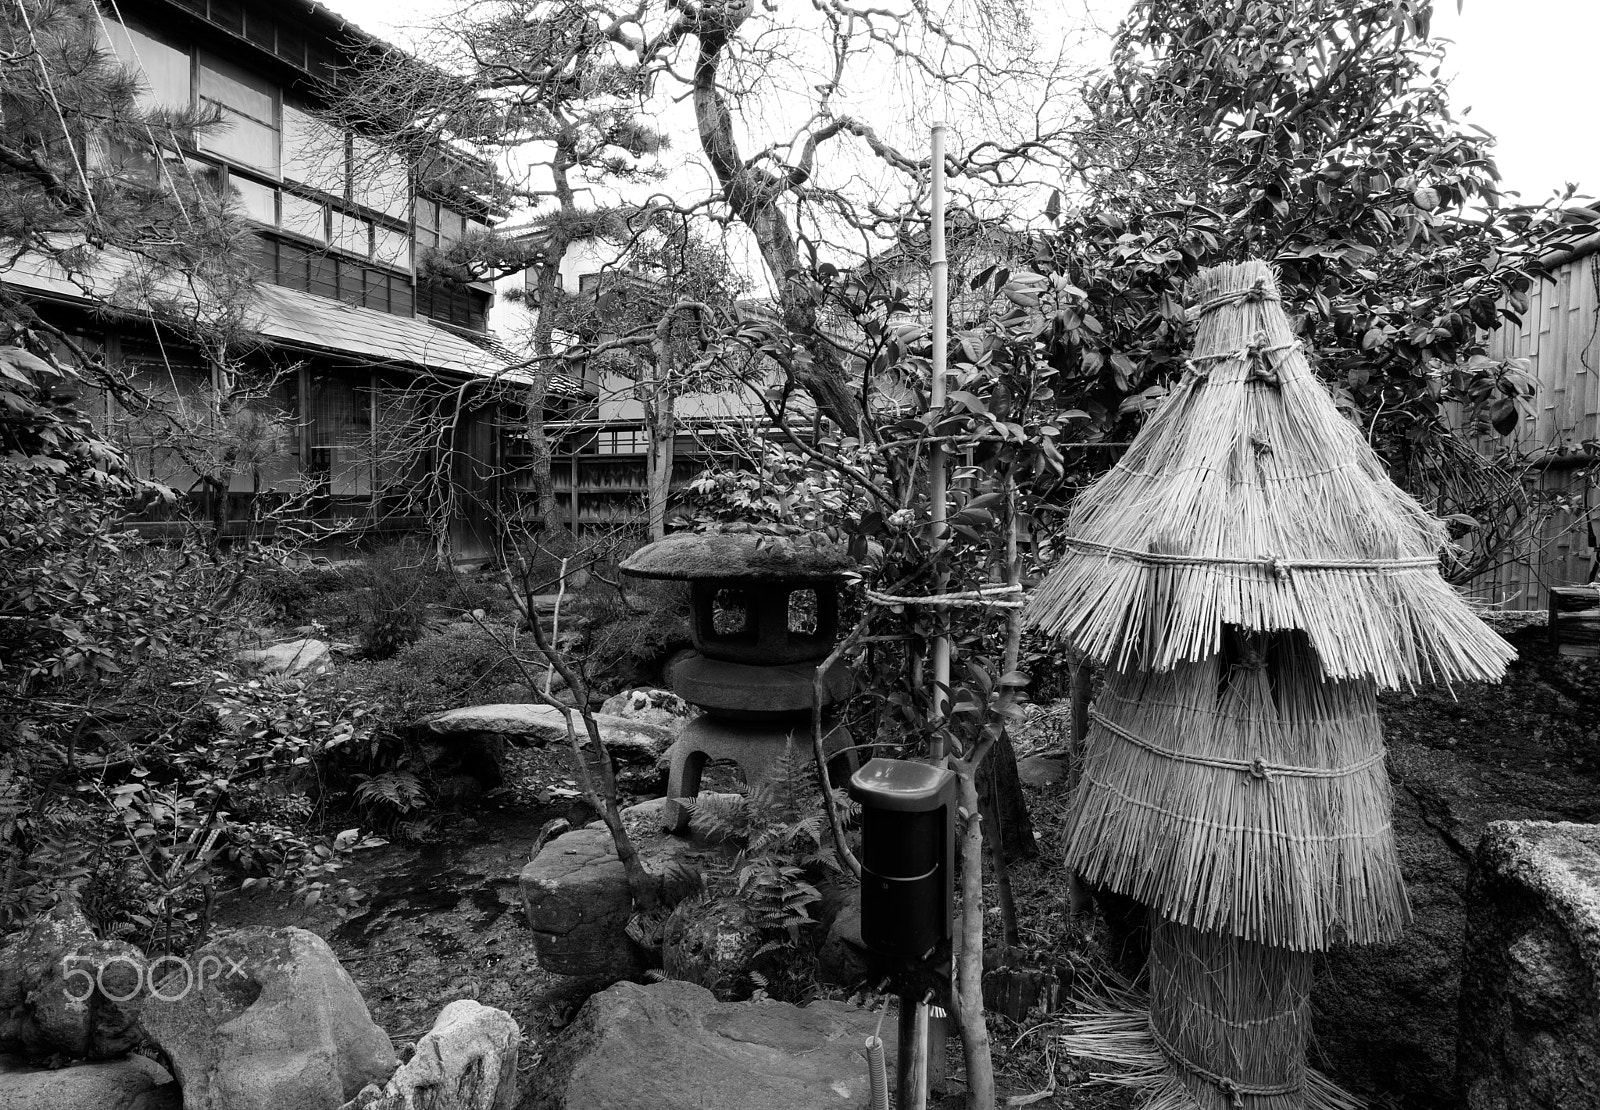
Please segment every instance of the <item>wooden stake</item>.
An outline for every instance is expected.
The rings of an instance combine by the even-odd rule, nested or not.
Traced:
[[[926,1110],[928,1092],[927,1057],[929,1006],[921,995],[901,994],[899,998],[896,1100],[896,1110]]]

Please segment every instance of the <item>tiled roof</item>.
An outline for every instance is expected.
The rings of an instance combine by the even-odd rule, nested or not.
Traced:
[[[264,283],[258,286],[248,329],[270,343],[352,357],[377,365],[396,365],[527,385],[530,379],[520,358],[489,335],[477,335],[437,325],[423,317],[404,317],[351,305],[305,292]],[[90,304],[101,286],[108,292],[129,263],[107,256],[90,280],[70,281],[63,270],[44,259],[29,255],[8,271],[0,271],[0,283],[49,297]],[[551,390],[570,396],[586,396],[582,383],[563,375],[552,375]]]

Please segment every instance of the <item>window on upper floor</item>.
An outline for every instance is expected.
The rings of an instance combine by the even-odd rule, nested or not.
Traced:
[[[412,312],[414,262],[421,250],[442,248],[487,225],[438,200],[415,197],[410,163],[383,144],[325,121],[290,89],[231,59],[232,52],[212,53],[138,21],[126,24],[106,20],[106,35],[118,59],[142,76],[142,103],[168,107],[213,107],[221,117],[220,125],[190,140],[169,134],[152,135],[157,150],[105,149],[98,156],[121,161],[129,172],[190,179],[232,199],[247,218],[279,232],[278,243],[311,258],[320,248],[326,262],[272,267],[281,283],[408,315]],[[476,288],[428,293],[430,314],[468,326],[481,326],[486,290]],[[301,65],[305,44],[285,43],[283,26],[276,26],[276,47],[252,34],[251,40]],[[213,22],[235,10],[239,5],[212,0]],[[257,23],[252,7],[247,26]],[[384,268],[406,273],[382,275]]]
[[[412,265],[411,252],[411,238],[407,233],[393,229],[383,225],[374,225],[372,258],[377,262],[403,269],[410,269]]]
[[[209,53],[201,52],[198,57],[197,89],[199,104],[220,109],[223,124],[200,134],[197,145],[202,150],[277,177],[281,167],[281,144],[278,117],[278,90],[275,84],[241,67]]]
[[[141,74],[140,103],[147,106],[188,108],[193,102],[191,62],[189,50],[136,25],[126,26],[108,19],[105,24],[113,52],[126,67]]]
[[[345,195],[349,169],[349,160],[345,134],[292,103],[285,102],[282,107],[282,175],[286,180],[305,185],[313,189],[341,197]]]
[[[330,245],[340,250],[365,257],[371,253],[371,222],[342,212],[333,212],[332,216]]]
[[[351,135],[351,149],[349,198],[352,202],[384,213],[397,219],[409,219],[411,212],[411,196],[410,177],[405,162],[392,151],[371,140],[359,135]]]
[[[411,176],[405,159],[375,141],[327,123],[265,76],[218,54],[186,47],[138,22],[124,24],[106,20],[106,34],[118,59],[141,74],[144,103],[160,106],[215,108],[222,122],[194,138],[197,149],[234,165],[405,222],[411,219]],[[247,210],[255,219],[265,215],[264,198],[246,196]],[[460,220],[444,221],[451,238],[459,237]],[[303,234],[311,221],[301,212],[294,229]],[[173,140],[172,136],[156,135],[158,143]],[[314,237],[326,241],[326,230]]]
[[[463,218],[459,213],[435,200],[418,196],[415,207],[416,240],[419,249],[441,249],[460,238]]]
[[[327,208],[324,204],[284,190],[281,194],[281,221],[279,226],[285,231],[322,244],[327,243]]]
[[[273,187],[236,174],[229,174],[229,183],[231,190],[239,202],[241,209],[248,218],[269,226],[278,226],[278,203],[279,191]]]

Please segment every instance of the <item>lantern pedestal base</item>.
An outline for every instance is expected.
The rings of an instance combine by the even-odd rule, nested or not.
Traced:
[[[707,716],[694,719],[681,732],[669,752],[670,768],[667,796],[662,807],[662,827],[670,833],[681,833],[687,828],[690,814],[678,801],[697,797],[704,768],[709,759],[724,759],[738,763],[747,784],[753,786],[774,774],[790,746],[809,764],[811,757],[811,726],[809,721],[777,723],[721,720]],[[842,726],[836,726],[824,734],[824,749],[830,757],[830,777],[846,777],[855,767],[854,752],[838,753],[852,745],[851,733]],[[846,761],[842,769],[834,765],[840,760]]]

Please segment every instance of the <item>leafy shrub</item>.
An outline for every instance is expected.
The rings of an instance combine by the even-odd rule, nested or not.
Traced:
[[[830,532],[859,519],[869,509],[860,489],[831,467],[819,467],[811,459],[765,440],[755,439],[747,443],[741,457],[755,460],[755,467],[712,467],[688,484],[684,494],[683,522],[702,528],[738,526],[787,532]],[[836,445],[832,449],[840,462],[871,473],[874,465],[871,454],[854,444]]]
[[[494,592],[466,577],[437,567],[424,547],[416,541],[406,541],[378,548],[358,565],[348,568],[347,577],[363,598],[357,636],[360,653],[370,659],[386,659],[420,638],[427,625],[429,608],[439,607],[465,613],[491,605]]]
[[[590,587],[572,599],[564,612],[587,630],[583,666],[591,685],[599,692],[611,692],[634,681],[643,681],[672,651],[689,646],[689,590],[686,583],[649,580],[629,580],[623,593],[609,587]]]
[[[359,907],[360,894],[336,876],[342,856],[360,837],[354,829],[340,839],[317,832],[332,819],[359,811],[370,826],[389,816],[359,797],[360,776],[398,761],[390,740],[369,727],[370,708],[359,700],[292,679],[241,681],[220,670],[169,689],[163,711],[172,718],[158,731],[145,725],[114,750],[80,754],[77,764],[44,742],[0,756],[0,922],[20,924],[67,890],[75,891],[103,933],[127,937],[151,951],[180,952],[204,940],[216,891],[241,881],[292,891],[302,901],[331,901],[344,914]],[[164,672],[147,666],[139,674]]]
[[[309,565],[296,566],[285,561],[263,568],[252,577],[247,590],[279,620],[294,625],[308,623],[315,618],[331,625],[328,601],[330,596],[350,589],[350,583],[339,568]]]
[[[343,909],[355,903],[355,894],[333,878],[340,846],[318,835],[310,806],[278,805],[270,828],[252,829],[231,812],[255,790],[318,794],[346,747],[358,749],[363,705],[321,705],[298,684],[239,683],[228,674],[226,661],[262,603],[244,586],[250,573],[276,554],[250,545],[221,554],[191,543],[147,544],[119,526],[130,499],[164,495],[120,474],[120,457],[96,433],[59,385],[71,375],[13,348],[0,347],[0,572],[0,928],[24,922],[67,891],[76,892],[107,935],[127,935],[151,951],[181,951],[205,937],[216,887],[257,869],[256,878],[294,887],[306,898],[333,890]]]
[[[377,727],[401,730],[428,714],[477,701],[495,700],[490,695],[505,684],[522,681],[522,673],[503,647],[487,632],[457,624],[434,632],[404,647],[389,659],[352,662],[336,670],[328,681],[341,695],[360,697],[378,712]],[[543,669],[525,636],[517,658],[536,673]],[[507,629],[506,640],[509,647],[510,633]]]
[[[0,502],[0,681],[17,694],[79,671],[113,675],[163,639],[182,601],[169,592],[170,573],[162,570],[148,576],[129,576],[126,563],[140,541],[117,527],[114,500],[109,499],[103,482],[92,474],[62,473],[17,464],[0,456],[0,488],[7,490]]]

